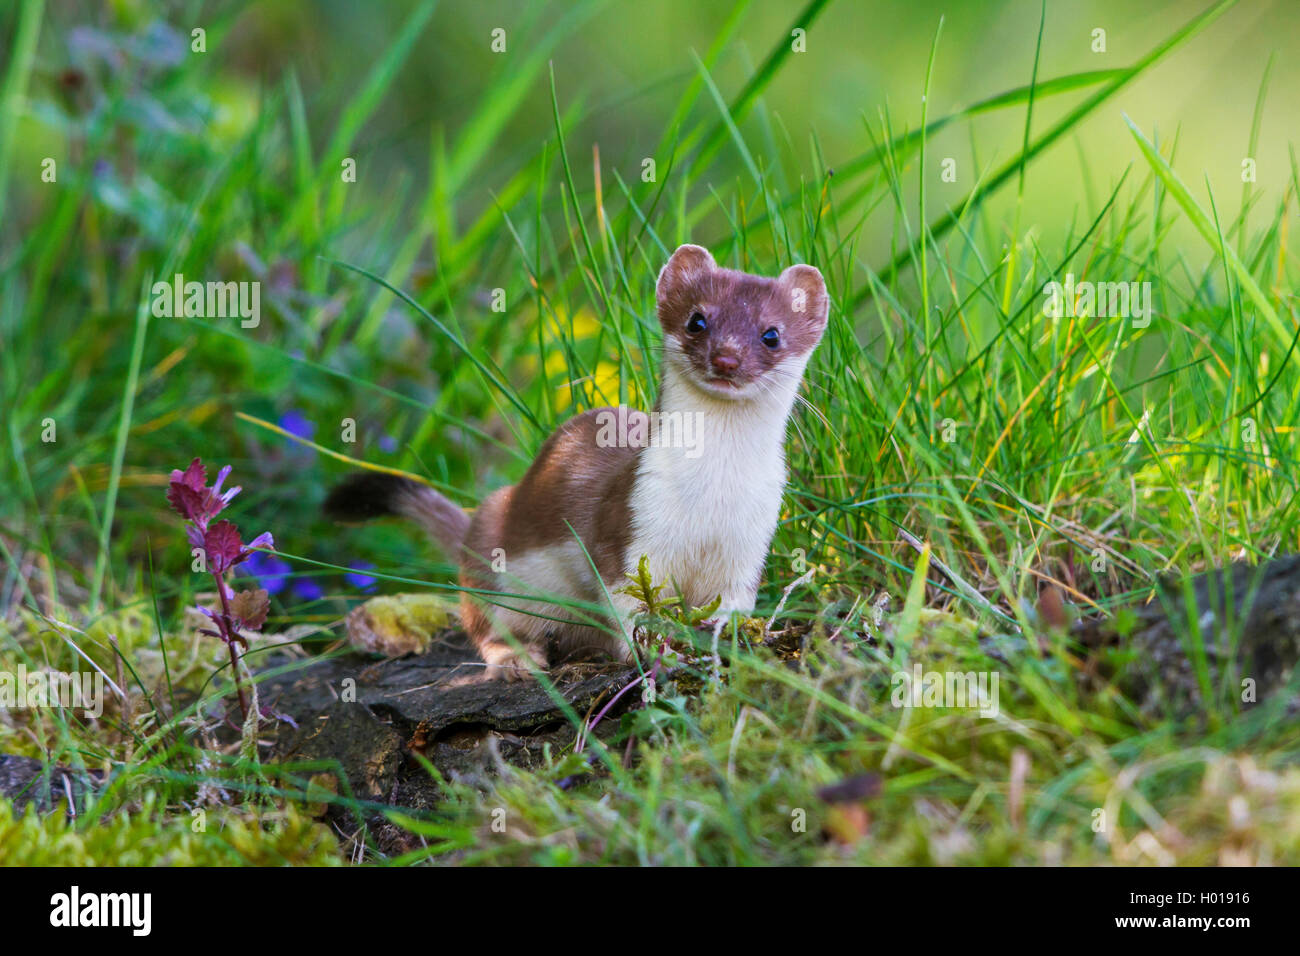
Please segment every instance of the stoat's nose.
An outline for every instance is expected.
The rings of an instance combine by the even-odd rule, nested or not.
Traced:
[[[728,352],[718,352],[711,355],[710,360],[713,370],[720,375],[725,376],[731,376],[740,366],[740,361],[738,357]]]

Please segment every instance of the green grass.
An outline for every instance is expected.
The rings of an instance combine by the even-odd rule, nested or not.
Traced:
[[[637,761],[567,790],[564,753],[543,773],[508,772],[485,792],[450,781],[438,813],[401,821],[421,842],[404,858],[345,841],[339,858],[389,862],[803,863],[817,861],[1034,863],[1300,861],[1298,737],[1277,709],[1243,714],[1223,687],[1196,721],[1144,714],[1112,684],[1079,682],[1080,649],[1043,627],[1033,606],[1040,587],[1053,582],[1086,615],[1147,597],[1152,576],[1294,551],[1300,544],[1292,434],[1300,413],[1294,254],[1287,245],[1298,177],[1271,210],[1250,191],[1236,220],[1221,220],[1222,198],[1180,178],[1174,144],[1131,122],[1129,171],[1080,209],[1063,242],[1042,245],[1032,210],[1017,201],[1010,222],[988,208],[1094,111],[1233,6],[1217,3],[1123,68],[1056,77],[1040,63],[1028,84],[947,115],[930,103],[914,129],[887,112],[863,119],[863,155],[830,170],[817,143],[792,144],[763,94],[792,64],[786,30],[737,92],[712,77],[746,2],[686,75],[656,156],[657,181],[640,181],[640,157],[591,155],[582,124],[603,102],[548,53],[603,5],[592,1],[512,42],[521,59],[484,80],[464,128],[431,127],[428,175],[342,183],[342,158],[372,159],[358,140],[439,11],[422,3],[325,129],[314,129],[292,70],[257,96],[248,122],[221,141],[200,121],[139,135],[129,72],[95,77],[107,104],[66,129],[70,149],[109,162],[109,174],[61,161],[56,192],[8,168],[17,124],[51,123],[55,90],[33,67],[33,45],[68,26],[30,0],[0,18],[19,37],[0,89],[0,166],[13,193],[0,208],[0,322],[5,454],[0,455],[0,663],[73,669],[91,659],[125,691],[96,726],[57,711],[9,714],[0,724],[0,749],[109,773],[114,784],[72,824],[24,822],[25,862],[75,860],[317,860],[321,826],[296,828],[302,852],[285,850],[281,819],[307,800],[313,769],[255,767],[211,743],[209,713],[231,687],[217,646],[183,624],[197,586],[178,520],[164,508],[165,475],[194,456],[234,466],[241,526],[272,531],[296,572],[325,586],[319,600],[279,599],[268,632],[296,636],[337,621],[358,595],[340,576],[355,559],[373,562],[385,590],[450,588],[451,570],[402,528],[331,528],[317,514],[324,491],[347,467],[258,424],[301,410],[324,451],[421,474],[465,505],[517,476],[555,425],[590,406],[652,402],[656,367],[653,277],[677,242],[702,242],[726,265],[771,275],[795,261],[819,266],[833,298],[829,330],[813,361],[789,445],[791,482],[756,614],[765,620],[808,565],[817,573],[790,593],[779,622],[808,625],[813,643],[795,667],[743,646],[699,695],[669,689],[633,719]],[[1023,138],[959,194],[926,184],[927,138],[1003,112],[1024,117]],[[150,318],[141,291],[177,272],[197,278],[262,280],[263,321]],[[999,673],[1002,716],[891,706],[890,676],[915,664]],[[1065,278],[1150,282],[1155,312],[1148,328],[1113,318],[1043,316],[1043,283]],[[152,79],[159,109],[216,120],[212,71],[195,58]],[[266,840],[184,841],[192,809],[217,786]],[[864,772],[882,776],[868,824],[818,799],[818,788]],[[543,142],[511,136],[526,91],[549,84],[554,129]],[[131,834],[154,825],[180,856],[130,857]],[[882,593],[889,644],[863,641]],[[504,185],[482,207],[463,198],[505,168]],[[883,262],[861,253],[867,232],[893,239]],[[992,659],[976,634],[1005,634],[1008,662]],[[1169,236],[1186,219],[1202,243],[1180,248]],[[1227,802],[1240,795],[1247,823],[1229,823]],[[828,4],[815,0],[792,22],[811,23]],[[488,826],[496,807],[508,811],[505,836]],[[358,442],[341,441],[344,419],[356,420]],[[930,546],[922,559],[903,535]]]

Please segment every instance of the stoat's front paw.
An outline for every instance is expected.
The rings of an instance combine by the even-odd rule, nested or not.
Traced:
[[[622,638],[617,638],[612,643],[610,647],[610,653],[613,659],[620,663],[628,663],[632,661],[634,653],[633,644],[629,641]]]
[[[515,681],[534,679],[535,675],[527,660],[530,660],[535,668],[544,670],[548,668],[549,664],[546,654],[539,649],[530,647],[525,648],[525,653],[521,653],[506,645],[502,644],[482,649],[481,653],[487,665],[484,679]]]

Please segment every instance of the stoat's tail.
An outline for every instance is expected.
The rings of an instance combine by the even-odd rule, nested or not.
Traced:
[[[429,486],[405,477],[379,472],[358,472],[347,477],[329,493],[324,505],[325,514],[338,521],[363,521],[386,516],[399,516],[414,520],[428,530],[449,557],[457,560],[470,523],[470,517],[467,512]]]

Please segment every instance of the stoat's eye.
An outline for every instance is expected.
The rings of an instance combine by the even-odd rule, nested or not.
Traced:
[[[761,334],[760,339],[765,346],[770,349],[776,349],[780,344],[780,335],[777,329],[773,328],[769,328]]]
[[[685,325],[686,332],[693,335],[706,331],[707,323],[703,314],[697,311],[692,314]]]

